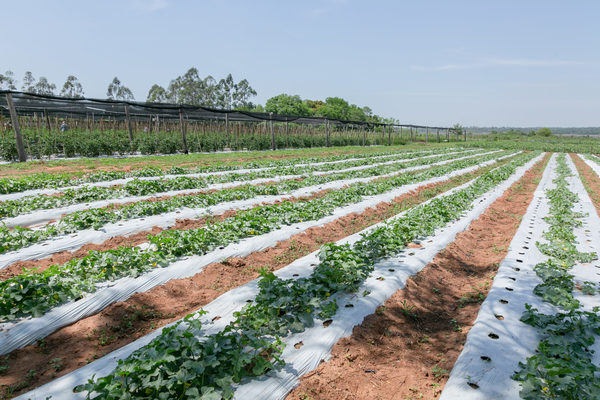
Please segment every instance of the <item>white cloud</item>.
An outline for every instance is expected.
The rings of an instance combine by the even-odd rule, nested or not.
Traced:
[[[412,65],[410,69],[422,71],[438,71],[459,70],[506,67],[556,67],[581,65],[584,63],[564,60],[522,59],[501,59],[495,58],[493,59],[487,59],[469,63],[458,63],[446,64],[435,66]]]
[[[132,4],[134,8],[144,12],[153,12],[158,10],[163,9],[169,6],[168,0],[132,0]]]

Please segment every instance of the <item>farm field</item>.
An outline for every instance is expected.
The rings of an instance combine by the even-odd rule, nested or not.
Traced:
[[[333,148],[121,158],[61,160],[0,165],[0,397],[8,399],[160,398],[221,399],[379,399],[600,398],[596,336],[600,335],[600,217],[600,158],[573,144],[574,153],[549,153],[541,149],[503,148],[456,143],[426,145]]]

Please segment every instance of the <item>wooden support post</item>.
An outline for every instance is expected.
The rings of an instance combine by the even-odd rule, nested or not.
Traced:
[[[288,137],[289,129],[289,124],[287,118],[286,116],[285,131],[286,138]]]
[[[130,117],[129,110],[129,105],[127,104],[124,105],[126,119],[126,123],[129,137],[129,141],[131,145],[133,141],[133,134],[132,130]]]
[[[225,126],[226,140],[230,149],[231,149],[231,139],[229,129],[229,122],[228,113],[225,113]]]
[[[153,126],[152,119],[152,115],[149,116],[148,125],[148,134],[151,134],[152,132],[152,124]]]
[[[365,131],[364,126],[361,126],[362,134],[362,145],[365,146],[366,146],[366,129]]]
[[[47,130],[50,132],[51,131],[51,127],[50,120],[48,113],[46,109],[44,109],[44,115],[45,117]]]
[[[391,130],[392,126],[388,127],[388,146],[391,146],[391,136],[392,128]],[[385,130],[385,126],[384,124],[384,128]]]
[[[276,150],[276,146],[275,135],[273,125],[272,117],[273,113],[271,111],[269,114],[270,120],[270,124],[271,142],[271,146],[272,150]],[[265,122],[266,124],[266,121]]]
[[[330,147],[330,131],[329,120],[326,119],[326,147]]]
[[[440,143],[440,133],[438,128],[437,131],[437,142]]]
[[[180,128],[182,136],[182,138],[183,150],[184,154],[188,154],[187,139],[186,140],[185,124],[183,112],[183,111],[180,107],[179,111],[180,123]]]
[[[429,128],[426,128],[426,141],[428,144],[429,138]]]
[[[446,134],[448,143],[450,140],[449,140],[450,138],[450,130],[448,129],[446,129]]]
[[[9,110],[15,135],[17,150],[18,152],[19,162],[26,162],[27,158],[20,129],[18,118],[15,107],[13,102],[11,93],[7,93],[6,96],[7,103]]]

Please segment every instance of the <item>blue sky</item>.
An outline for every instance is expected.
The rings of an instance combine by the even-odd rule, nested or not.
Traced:
[[[210,74],[218,80],[231,72],[236,80],[246,78],[259,94],[254,101],[263,104],[270,97],[283,92],[315,100],[337,95],[361,106],[369,105],[376,114],[398,118],[401,122],[436,125],[523,126],[600,126],[600,1],[505,0],[373,1],[334,0],[273,1],[211,0],[52,0],[0,0],[1,19],[0,72],[12,70],[20,82],[26,70],[38,77],[45,76],[60,87],[69,73],[81,79],[87,97],[105,97],[107,85],[115,75],[143,101],[153,83],[164,85],[194,65],[203,77]]]

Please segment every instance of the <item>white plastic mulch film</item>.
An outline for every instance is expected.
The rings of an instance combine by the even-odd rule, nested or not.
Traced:
[[[145,200],[161,196],[171,196],[196,193],[201,191],[216,190],[251,184],[251,185],[269,182],[277,182],[290,179],[294,179],[302,177],[301,173],[294,175],[282,175],[274,177],[260,178],[244,181],[233,181],[222,183],[214,183],[202,188],[175,190],[140,196],[131,196],[92,201],[91,202],[74,204],[58,208],[48,209],[42,209],[14,217],[5,218],[1,221],[10,227],[19,226],[31,226],[48,222],[55,219],[58,219],[65,214],[71,213],[92,208],[104,207],[113,204],[120,204]],[[339,173],[362,170],[383,165],[399,164],[414,160],[431,158],[441,156],[438,154],[420,157],[416,157],[410,160],[395,160],[337,170],[325,171],[315,171],[311,175],[329,175]],[[473,154],[470,151],[464,158],[471,157],[498,152],[498,150],[483,153]],[[453,152],[444,154],[445,155],[461,154],[464,152]],[[429,166],[421,166],[417,169],[427,168]]]
[[[74,189],[86,187],[106,187],[116,185],[122,185],[134,180],[145,180],[147,181],[165,179],[172,179],[180,177],[187,177],[191,178],[198,177],[217,176],[231,174],[239,174],[271,170],[277,167],[259,167],[257,168],[242,168],[229,170],[199,173],[191,173],[174,175],[172,174],[166,174],[158,176],[142,177],[133,177],[93,182],[78,185],[64,186],[54,189],[34,189],[25,191],[6,194],[0,194],[0,201],[12,200],[27,196],[41,194],[53,194],[58,193],[67,189]],[[325,165],[342,163],[363,160],[368,157],[362,157],[358,158],[351,158],[333,161],[327,161],[311,163],[310,164],[301,162],[297,164],[292,163],[292,166],[300,168],[301,167]],[[377,155],[367,158],[372,159],[382,159],[411,154],[418,156],[419,152],[408,152],[385,155]]]
[[[285,226],[266,234],[245,239],[200,256],[184,257],[165,268],[158,268],[136,278],[128,277],[102,284],[100,289],[80,299],[55,308],[39,318],[28,318],[15,322],[0,323],[0,355],[4,354],[32,343],[48,335],[64,326],[96,313],[113,303],[126,300],[137,292],[145,292],[172,279],[186,278],[197,274],[207,265],[232,257],[244,257],[254,252],[263,250],[310,228],[321,226],[352,213],[359,213],[382,202],[390,201],[421,186],[443,181],[458,175],[492,164],[494,159],[479,165],[455,171],[440,177],[432,178],[422,182],[406,185],[376,196],[367,196],[360,202],[335,209],[332,214],[315,221],[308,221]]]
[[[532,201],[511,244],[506,258],[502,261],[489,293],[482,305],[476,320],[468,334],[465,346],[454,366],[441,396],[441,400],[468,400],[519,399],[520,384],[510,378],[519,369],[518,363],[523,362],[535,352],[540,340],[539,334],[535,328],[520,321],[526,303],[547,314],[555,313],[559,310],[532,293],[535,286],[542,282],[533,269],[536,264],[547,259],[537,248],[536,242],[547,243],[542,234],[550,228],[544,219],[549,213],[549,204],[545,191],[556,187],[552,181],[556,176],[556,155],[546,169]],[[599,253],[600,247],[600,219],[579,177],[572,161],[568,157],[568,163],[575,176],[567,178],[570,190],[578,195],[580,200],[575,206],[575,211],[584,213],[583,225],[575,230],[578,251]],[[570,271],[578,282],[590,281],[600,283],[600,261],[589,264],[578,264]],[[577,292],[575,296],[589,312],[593,306],[600,306],[600,295],[588,296]],[[595,364],[599,362],[596,354]]]
[[[342,295],[338,297],[339,304],[352,304],[352,307],[341,307],[330,325],[326,327],[316,320],[315,326],[299,334],[291,335],[285,338],[286,348],[283,354],[286,364],[281,370],[268,373],[264,377],[243,382],[236,389],[235,398],[240,399],[283,399],[298,383],[298,378],[316,368],[321,359],[328,359],[331,348],[339,339],[350,334],[353,327],[358,324],[397,290],[403,288],[407,278],[421,270],[438,252],[449,244],[458,233],[466,229],[472,220],[476,218],[511,185],[523,176],[543,156],[539,156],[518,169],[511,177],[475,201],[474,207],[459,220],[437,231],[434,236],[422,240],[420,249],[407,249],[397,256],[376,264],[374,271],[357,293],[370,292],[367,296],[357,295]],[[48,395],[55,399],[83,399],[85,394],[72,393],[73,387],[86,382],[92,375],[103,376],[112,372],[118,361],[149,342],[161,332],[157,330],[102,358],[24,395],[19,399],[45,399]],[[259,292],[256,280],[224,294],[203,308],[208,313],[201,317],[204,327],[199,337],[220,331],[233,319],[233,312],[239,310]],[[316,251],[275,272],[277,276],[287,279],[309,275],[317,260]],[[358,240],[361,234],[375,228],[379,224],[341,240],[337,243],[352,243]],[[468,183],[437,197],[445,196],[468,185]],[[301,341],[305,344],[297,349],[293,345]]]
[[[151,229],[156,226],[165,229],[174,225],[177,220],[201,218],[206,215],[223,213],[233,209],[245,209],[264,202],[273,202],[287,198],[309,195],[318,191],[328,189],[337,189],[347,185],[362,182],[368,182],[376,179],[395,176],[406,172],[422,170],[435,166],[443,165],[474,156],[470,155],[449,160],[441,161],[433,164],[406,168],[383,175],[361,178],[353,178],[329,182],[324,184],[305,187],[287,194],[266,196],[257,196],[250,199],[227,202],[204,208],[181,208],[175,211],[162,214],[130,219],[107,224],[98,230],[90,229],[82,230],[71,234],[59,236],[21,249],[0,254],[0,270],[18,261],[36,260],[48,257],[58,252],[67,251],[74,251],[89,243],[99,244],[110,238],[118,236],[124,236]],[[45,220],[50,216],[62,215],[64,208],[59,209],[43,210],[14,218],[12,222],[21,221]],[[515,156],[511,154],[497,159],[498,160]],[[86,205],[76,205],[77,209]]]

